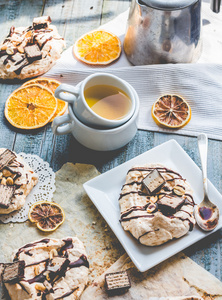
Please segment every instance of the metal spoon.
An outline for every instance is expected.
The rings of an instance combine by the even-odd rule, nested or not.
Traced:
[[[217,226],[219,218],[219,210],[217,206],[210,201],[208,197],[207,180],[207,160],[208,142],[207,135],[205,134],[200,134],[198,137],[198,145],[201,162],[202,168],[203,184],[204,194],[204,198],[202,202],[198,205],[196,205],[194,209],[194,213],[197,223],[200,227],[201,228],[206,231],[210,231],[212,230]]]

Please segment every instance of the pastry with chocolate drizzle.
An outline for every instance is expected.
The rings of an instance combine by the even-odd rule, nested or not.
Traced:
[[[23,158],[19,156],[10,150],[2,148],[0,148],[0,214],[8,214],[19,209],[24,206],[27,196],[38,181],[38,177],[36,173],[24,162]]]
[[[25,245],[16,251],[14,258],[14,262],[23,262],[24,266],[23,276],[21,277],[16,276],[17,279],[5,284],[5,285],[12,300],[19,300],[23,299],[32,300],[68,299],[70,300],[79,299],[88,281],[89,265],[83,243],[76,237],[69,237],[62,239],[53,239],[45,238]]]
[[[38,18],[34,18],[32,25],[27,27],[20,27],[16,28],[12,26],[7,37],[3,41],[0,45],[0,78],[3,79],[15,79],[13,78],[23,79],[35,77],[43,74],[49,70],[53,66],[65,47],[65,41],[58,33],[56,26],[50,24],[52,19],[48,16],[43,16]]]
[[[120,222],[125,231],[130,231],[133,236],[137,239],[139,243],[149,246],[155,246],[160,245],[172,239],[179,238],[183,236],[193,229],[195,222],[193,211],[194,202],[192,194],[192,190],[188,182],[178,173],[160,164],[148,164],[141,166],[135,166],[128,171],[126,178],[126,182],[123,186],[120,194],[119,201],[121,211]]]

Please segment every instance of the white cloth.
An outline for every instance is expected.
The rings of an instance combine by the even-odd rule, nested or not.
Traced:
[[[72,53],[72,47],[66,50],[56,64],[45,76],[56,78],[62,82],[75,85],[91,73],[98,72],[110,72],[128,81],[135,89],[139,96],[141,105],[138,128],[145,130],[174,133],[195,136],[202,132],[206,133],[210,138],[222,140],[222,11],[218,14],[214,14],[210,9],[210,5],[208,1],[203,3],[202,8],[203,32],[203,52],[197,64],[173,64],[142,66],[132,66],[128,61],[123,50],[119,60],[108,66],[100,68],[86,65],[76,60]],[[155,124],[151,116],[151,109],[152,105],[157,98],[164,94],[172,94],[174,93],[180,95],[186,99],[190,105],[192,110],[192,118],[188,125],[179,130],[166,130],[159,127]],[[126,11],[110,22],[101,27],[114,33],[119,36],[122,42],[125,35],[128,11]]]

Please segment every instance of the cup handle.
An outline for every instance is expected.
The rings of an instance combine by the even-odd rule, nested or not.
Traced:
[[[74,123],[71,119],[69,114],[67,114],[55,118],[53,121],[52,125],[51,125],[53,133],[56,135],[62,135],[66,134],[71,133],[74,127]],[[65,125],[63,125],[65,123],[69,123]],[[61,126],[62,124],[63,126]]]
[[[56,89],[54,93],[56,98],[63,100],[69,103],[69,104],[73,104],[79,94],[79,88],[66,84],[60,84]]]

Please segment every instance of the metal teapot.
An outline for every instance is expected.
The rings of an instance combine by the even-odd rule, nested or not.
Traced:
[[[189,63],[197,61],[200,56],[202,48],[201,29],[202,25],[201,18],[201,0],[132,0],[128,21],[128,26],[124,41],[124,50],[128,59],[132,64],[137,65],[168,63]],[[221,0],[211,0],[211,9],[215,12],[219,12]]]

